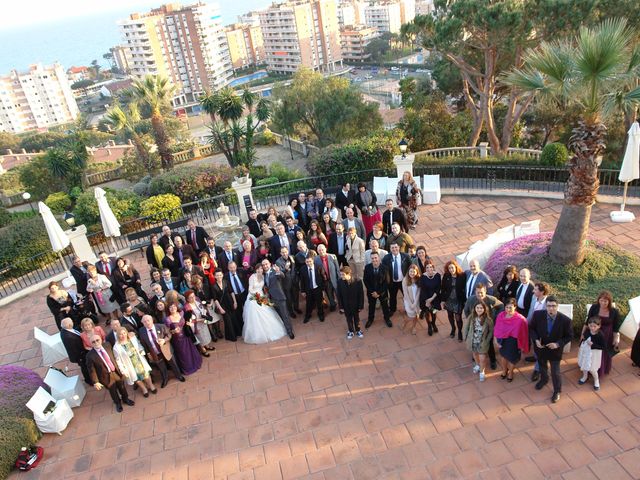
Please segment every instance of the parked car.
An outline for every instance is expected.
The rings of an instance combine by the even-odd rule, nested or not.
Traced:
[[[398,71],[401,70],[397,67],[391,67],[390,70],[393,71]]]

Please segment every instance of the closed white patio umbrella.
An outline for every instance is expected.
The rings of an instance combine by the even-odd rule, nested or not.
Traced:
[[[64,232],[48,206],[44,203],[40,201],[38,204],[38,210],[42,217],[53,251],[57,253],[60,260],[64,267],[67,268],[60,252],[66,248],[70,243],[70,239]]]
[[[114,251],[114,253],[117,253],[117,248],[113,237],[117,237],[121,236],[119,223],[110,207],[106,198],[106,193],[101,187],[96,187],[94,193],[98,206],[104,234],[105,236],[110,238]]]
[[[632,212],[625,211],[628,183],[639,178],[640,178],[640,127],[638,122],[634,122],[628,132],[628,141],[619,176],[619,180],[624,183],[623,199],[620,210],[609,213],[612,221],[618,223],[631,222],[636,218]]]

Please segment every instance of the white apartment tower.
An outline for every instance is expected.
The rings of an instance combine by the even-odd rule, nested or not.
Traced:
[[[79,114],[79,110],[71,90],[65,70],[58,62],[50,66],[44,66],[40,64],[32,65],[26,73],[13,70],[7,75],[0,76],[0,131],[15,133],[20,133],[32,130],[44,130],[50,127],[75,121]]]
[[[386,32],[399,33],[402,22],[400,2],[396,1],[384,1],[382,2],[373,2],[369,5],[365,7],[365,21],[366,25],[375,28],[380,33]]]
[[[219,7],[216,3],[206,4],[201,2],[191,5],[168,4],[144,14],[133,13],[130,18],[119,22],[123,40],[123,47],[129,51],[129,65],[131,73],[136,77],[142,77],[148,74],[167,76],[176,89],[173,101],[175,107],[194,105],[206,90],[213,90],[226,86],[233,71],[226,36],[222,25]]]
[[[347,26],[357,25],[356,18],[356,10],[354,4],[349,2],[338,4],[337,10],[338,22],[341,29]]]
[[[325,71],[333,71],[342,61],[336,0],[293,0],[287,2],[276,4],[260,12],[260,24],[262,31],[266,61],[268,70],[281,73],[292,73],[302,66],[316,70]]]
[[[401,20],[401,24],[405,24],[410,22],[414,20],[416,13],[416,0],[399,0]]]

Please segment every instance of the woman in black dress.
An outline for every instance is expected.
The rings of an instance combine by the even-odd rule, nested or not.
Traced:
[[[223,317],[224,325],[224,335],[226,340],[235,342],[242,332],[242,325],[239,325],[235,313],[237,306],[235,295],[227,281],[224,278],[222,270],[217,270],[214,275],[215,281],[211,288],[213,300],[216,310]]]
[[[165,256],[162,261],[163,268],[168,268],[171,272],[171,276],[178,278],[180,277],[180,263],[179,259],[174,256],[174,247],[171,245],[167,245],[165,252]]]
[[[428,335],[431,336],[434,332],[438,332],[436,321],[436,314],[440,307],[439,296],[441,285],[441,275],[437,273],[433,263],[430,259],[427,264],[426,269],[420,280],[420,304],[422,311],[421,315],[426,319],[428,327]]]
[[[598,371],[599,378],[609,373],[612,366],[612,352],[617,349],[620,341],[620,335],[619,330],[623,320],[617,308],[613,306],[614,302],[611,292],[605,290],[600,293],[596,301],[591,307],[587,315],[587,319],[594,317],[598,317],[601,322],[600,330],[605,340],[606,348],[603,352],[601,365]],[[586,321],[582,330],[580,342],[584,341],[584,335],[588,328]]]
[[[71,295],[66,291],[60,288],[59,284],[53,281],[48,284],[49,291],[46,300],[48,306],[53,316],[58,329],[61,330],[61,322],[63,318],[69,317],[74,321],[74,326],[79,325],[79,320],[75,314],[74,305],[74,301]]]
[[[117,300],[121,304],[126,301],[125,292],[127,288],[134,288],[139,296],[146,301],[148,298],[141,286],[141,277],[137,270],[124,259],[119,257],[116,262],[118,267],[113,271],[111,279],[113,284],[113,290]]]
[[[462,343],[463,339],[462,329],[463,327],[462,312],[465,302],[465,293],[466,279],[464,272],[456,261],[453,260],[446,263],[444,269],[444,274],[442,280],[440,300],[441,302],[441,307],[447,311],[449,321],[451,328],[450,338],[455,338],[456,327],[458,331],[458,341]]]
[[[510,265],[504,270],[502,278],[497,287],[496,292],[497,298],[504,304],[510,298],[516,298],[516,294],[520,283],[516,266]]]
[[[374,239],[378,241],[379,248],[388,252],[389,250],[387,243],[387,234],[383,230],[383,223],[381,221],[373,223],[371,233],[367,236],[365,249],[370,249],[370,241]]]

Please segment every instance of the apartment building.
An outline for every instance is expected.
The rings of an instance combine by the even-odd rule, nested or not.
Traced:
[[[410,22],[414,20],[416,13],[416,0],[399,0],[400,12],[400,16],[401,24],[405,24]]]
[[[423,15],[432,14],[435,9],[434,5],[433,0],[417,0],[415,6],[415,13],[418,15]]]
[[[167,76],[176,89],[173,101],[174,107],[194,105],[206,90],[221,88],[227,84],[233,73],[227,39],[221,20],[219,7],[216,3],[206,4],[201,2],[193,5],[167,4],[143,14],[137,13],[131,14],[129,18],[119,22],[123,42],[122,46],[128,51],[130,60],[129,65],[131,74],[136,77],[142,77],[148,74]]]
[[[28,71],[22,71],[12,70],[8,75],[0,76],[0,131],[15,133],[20,133],[33,130],[45,130],[50,127],[75,121],[79,114],[79,110],[72,93],[66,72],[59,63],[48,66],[44,66],[40,64],[32,65]]]
[[[226,27],[225,29],[232,65],[234,70],[262,64],[265,58],[264,45],[261,29],[259,25],[245,24],[234,24]]]
[[[367,26],[375,28],[380,33],[386,32],[395,33],[399,33],[402,22],[400,2],[396,1],[384,1],[382,2],[373,2],[365,7],[364,11],[365,15],[365,23]]]
[[[280,73],[292,73],[302,66],[325,72],[333,71],[342,64],[336,0],[294,0],[274,5],[260,12],[260,24],[264,41],[265,57],[268,70]]]
[[[365,49],[372,39],[376,38],[379,34],[375,28],[369,27],[362,25],[357,25],[353,26],[346,26],[340,30],[341,40],[341,48],[344,61],[365,61],[369,59],[371,55],[366,53]]]
[[[337,13],[339,26],[341,29],[347,26],[355,25],[360,23],[356,21],[356,10],[355,5],[351,2],[347,2],[345,3],[339,3],[337,7]]]
[[[110,52],[113,56],[114,66],[119,69],[121,72],[126,73],[130,72],[130,64],[129,66],[131,60],[130,55],[130,50],[120,45],[110,48]]]

